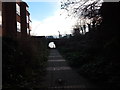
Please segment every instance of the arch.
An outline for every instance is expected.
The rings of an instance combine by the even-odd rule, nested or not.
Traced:
[[[47,45],[49,49],[49,44],[50,42],[54,42],[55,46],[56,48],[57,46],[57,41],[58,43],[59,39],[53,39],[55,38],[51,39],[47,38]]]
[[[48,45],[49,48],[55,49],[56,47],[55,43],[54,42],[50,42]]]

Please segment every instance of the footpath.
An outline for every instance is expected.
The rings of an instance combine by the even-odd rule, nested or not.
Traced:
[[[49,88],[73,88],[73,89],[78,88],[87,88],[85,89],[90,88],[95,88],[95,86],[87,80],[81,76],[67,64],[66,60],[61,56],[57,49],[51,49],[50,52],[48,60],[47,73],[45,77],[45,81],[43,82],[43,86]]]

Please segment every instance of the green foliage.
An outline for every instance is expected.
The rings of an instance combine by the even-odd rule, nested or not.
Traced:
[[[32,38],[28,37],[26,38],[28,39],[15,39],[7,38],[3,37],[2,44],[3,48],[2,46],[3,64],[2,63],[3,68],[3,88],[7,88],[24,87],[35,87],[35,84],[36,86],[38,82],[40,85],[41,80],[45,73],[45,69],[47,60],[48,52],[46,48],[46,44],[45,40],[36,40]]]
[[[119,57],[119,41],[119,36],[109,36],[109,38],[102,34],[105,32],[101,32],[98,28],[98,30],[91,32],[86,33],[84,36],[74,37],[72,37],[68,39],[62,39],[59,41],[58,48],[61,53],[67,60],[70,66],[71,66],[77,69],[79,73],[80,74],[88,78],[93,81],[102,84],[104,87],[104,85],[107,87],[119,87],[120,83],[120,76],[119,78],[120,73],[119,69],[120,67],[119,62],[120,64]]]

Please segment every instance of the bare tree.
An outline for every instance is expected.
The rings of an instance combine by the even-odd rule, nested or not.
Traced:
[[[89,25],[92,25],[92,27],[95,27],[97,23],[97,21],[100,16],[99,10],[102,4],[102,0],[62,0],[61,3],[61,9],[63,9],[67,11],[68,12],[68,16],[71,16],[76,18],[77,17],[80,22],[84,20],[85,19],[86,19],[83,25],[83,22],[82,24],[80,23],[82,27],[81,30],[82,28],[85,32],[86,26],[87,24],[89,29],[89,31],[91,26]],[[91,22],[88,23],[88,18]]]
[[[101,5],[102,1],[103,0],[62,0],[61,3],[61,9],[67,10],[68,14],[68,16],[72,16],[71,15],[75,17],[78,16],[76,17],[81,17],[81,16],[85,17],[89,17],[90,18],[94,17],[94,16],[99,14],[99,9]]]

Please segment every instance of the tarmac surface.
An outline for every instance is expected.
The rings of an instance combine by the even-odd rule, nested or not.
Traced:
[[[84,89],[91,88],[95,88],[95,86],[86,79],[81,76],[67,64],[66,60],[61,56],[57,49],[51,49],[50,52],[48,60],[47,73],[46,78],[45,76],[45,81],[43,82],[43,86],[49,88],[72,88],[76,89],[74,88],[79,88],[81,90],[82,88]]]

